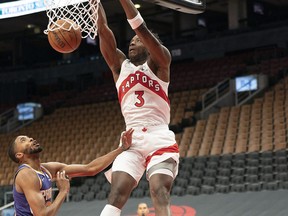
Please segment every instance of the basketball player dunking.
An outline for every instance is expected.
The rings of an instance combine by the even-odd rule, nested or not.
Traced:
[[[112,167],[112,175],[106,174],[111,183],[111,189],[107,204],[102,211],[101,216],[119,216],[123,207],[130,195],[132,191],[137,185],[145,170],[148,181],[149,179],[150,192],[154,208],[157,216],[170,216],[170,192],[173,181],[178,172],[179,156],[178,146],[175,140],[175,134],[169,130],[168,126],[170,119],[170,106],[168,96],[168,91],[171,57],[167,48],[162,45],[160,41],[147,27],[142,17],[135,7],[131,0],[119,0],[126,14],[129,23],[136,34],[132,39],[129,46],[128,58],[117,48],[114,34],[109,28],[107,22],[105,13],[103,8],[100,4],[98,23],[98,32],[100,43],[100,50],[112,72],[118,93],[119,100],[127,128],[131,127],[135,130],[131,148],[117,156]]]

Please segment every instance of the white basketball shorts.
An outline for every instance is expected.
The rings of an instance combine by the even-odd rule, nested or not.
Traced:
[[[133,127],[134,131],[132,139],[132,144],[129,150],[125,151],[119,155],[117,157],[113,163],[111,171],[111,169],[105,173],[105,174],[110,183],[111,181],[111,172],[118,171],[122,171],[127,173],[131,175],[138,183],[142,176],[145,170],[149,170],[152,166],[162,162],[170,158],[174,159],[176,163],[173,173],[175,179],[178,173],[179,155],[179,151],[178,146],[175,139],[175,135],[170,129],[169,131],[168,125],[158,125],[160,126],[140,127],[134,128]]]

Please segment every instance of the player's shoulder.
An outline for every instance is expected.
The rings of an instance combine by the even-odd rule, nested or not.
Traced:
[[[27,166],[26,166],[22,167],[22,168],[18,170],[17,175],[18,176],[23,176],[35,174],[37,173],[31,168]]]
[[[23,167],[22,169],[18,171],[17,175],[15,177],[15,182],[18,184],[27,184],[29,182],[33,182],[38,181],[37,173],[32,169],[28,167]]]

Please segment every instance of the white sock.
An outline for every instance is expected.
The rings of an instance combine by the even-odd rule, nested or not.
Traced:
[[[120,216],[121,211],[122,210],[117,208],[117,207],[107,204],[106,204],[100,215],[101,216]]]

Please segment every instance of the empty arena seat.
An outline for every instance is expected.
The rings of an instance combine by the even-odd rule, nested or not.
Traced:
[[[84,182],[87,186],[91,187],[94,183],[95,182],[95,178],[89,178],[85,179],[85,182]]]
[[[216,181],[215,177],[210,177],[204,176],[203,179],[203,183],[202,181],[203,185],[205,185],[214,186],[216,182]]]
[[[90,191],[84,195],[83,199],[87,201],[91,201],[94,200],[95,196],[95,192],[91,191]]]
[[[279,188],[282,189],[288,189],[288,181],[282,181],[284,182],[279,182]]]
[[[206,167],[209,169],[216,169],[218,166],[218,162],[214,161],[209,161],[206,163]]]
[[[286,149],[282,149],[282,150],[275,151],[274,155],[275,153],[275,157],[287,157],[287,150]]]
[[[238,160],[244,160],[246,157],[246,152],[244,153],[236,153],[233,158],[233,159]]]
[[[215,185],[215,192],[222,193],[226,193],[230,192],[230,186],[229,185],[225,185],[219,184],[221,185],[216,184],[218,185]]]
[[[261,166],[260,168],[260,172],[263,173],[273,173],[274,170],[272,164],[271,165]],[[282,165],[278,165],[277,167],[281,166]]]
[[[172,195],[183,196],[185,193],[185,189],[182,187],[178,186],[174,186],[172,189],[171,195],[172,193]]]
[[[78,191],[84,194],[88,192],[89,190],[89,186],[85,184],[81,185],[79,188],[78,186]]]
[[[215,188],[213,186],[207,185],[202,185],[201,188],[201,193],[206,194],[211,194],[215,192]]]
[[[262,187],[262,184],[259,182],[254,182],[256,183],[251,183],[247,184],[247,190],[250,191],[260,191]]]
[[[190,176],[190,172],[188,171],[183,171],[181,167],[178,174],[178,177],[185,178],[189,178]]]
[[[131,196],[135,198],[142,198],[145,194],[143,189],[141,188],[135,188],[137,189],[133,190]]]
[[[187,188],[187,194],[192,195],[199,195],[200,193],[200,188],[195,186],[189,185]]]
[[[107,182],[103,184],[101,188],[102,188],[102,191],[109,192],[111,188],[111,184],[108,182]]]
[[[275,159],[276,164],[287,164],[287,157],[285,156],[276,156]]]
[[[266,166],[267,164],[267,166],[272,165],[273,161],[272,157],[266,157],[268,158],[265,157],[260,159],[260,163],[262,166]]]
[[[234,192],[245,192],[246,191],[246,187],[245,184],[232,184],[231,187],[231,191]]]
[[[255,159],[255,160],[259,159],[260,155],[260,152],[256,151],[258,152],[251,152],[247,153],[247,159]]]
[[[101,186],[99,184],[95,183],[92,185],[91,184],[90,190],[97,193],[99,190],[100,192]]]
[[[259,160],[257,159],[251,158],[247,158],[246,161],[246,165],[249,166],[254,167],[258,167],[259,165]]]
[[[275,190],[279,189],[279,183],[275,181],[271,182],[264,182],[262,186],[263,189],[266,190]]]
[[[246,174],[250,175],[254,174],[258,174],[259,170],[259,168],[254,166],[252,167],[247,166],[246,169]]]
[[[202,179],[201,178],[191,177],[189,180],[189,186],[200,186],[202,183]]]
[[[215,177],[217,174],[217,170],[215,169],[206,168],[204,171],[204,175],[208,177]]]
[[[138,184],[138,188],[145,190],[149,189],[149,184],[147,180],[143,179],[141,179]]]
[[[246,175],[245,177],[245,181],[249,183],[257,183],[258,181],[258,175]]]
[[[245,173],[245,168],[239,167],[233,167],[232,170],[232,174],[238,176],[243,176]]]
[[[218,163],[221,157],[220,155],[210,155],[208,159],[208,162],[213,162],[211,163],[216,162],[217,164],[217,161]]]
[[[98,200],[103,200],[107,198],[107,192],[102,190],[97,193],[96,194],[95,198]]]
[[[260,176],[260,180],[264,182],[272,182],[274,179],[273,175],[274,176],[272,173],[267,173],[265,174],[261,174]]]
[[[232,176],[231,179],[231,183],[234,184],[243,184],[244,182],[244,176]]]
[[[175,181],[175,185],[180,187],[185,188],[187,187],[188,183],[189,180],[186,178],[177,177]]]
[[[286,172],[277,172],[275,175],[275,179],[278,181],[283,181],[281,182],[288,181],[288,173]]]
[[[218,185],[229,185],[230,181],[230,178],[226,176],[217,176],[217,180],[216,181]]]
[[[105,183],[106,181],[106,180],[105,176],[100,174],[101,175],[97,175],[97,177],[95,181],[95,183],[97,183],[101,185]]]
[[[232,166],[232,162],[229,160],[221,160],[219,164],[219,167],[224,168],[230,168]]]
[[[192,177],[202,178],[203,174],[204,176],[204,171],[202,170],[193,170],[191,174]]]
[[[231,169],[229,168],[221,168],[221,166],[218,170],[218,175],[221,176],[230,176],[231,172]]]
[[[275,171],[280,172],[287,172],[288,171],[287,164],[277,164],[279,165],[275,166]]]
[[[241,168],[245,167],[245,160],[243,159],[244,160],[240,159],[234,159],[233,161],[233,165],[232,166],[236,168]]]
[[[78,192],[78,188],[74,186],[71,186],[69,191],[70,195],[76,194]]]
[[[72,195],[72,201],[77,202],[82,201],[83,197],[83,193],[79,192],[77,192],[77,193]]]
[[[271,151],[265,151],[261,153],[261,158],[272,158],[273,156],[273,152]]]
[[[184,162],[180,163],[180,169],[179,173],[180,171],[185,172],[189,172],[190,173],[193,167],[193,164],[188,162],[182,161]]]

